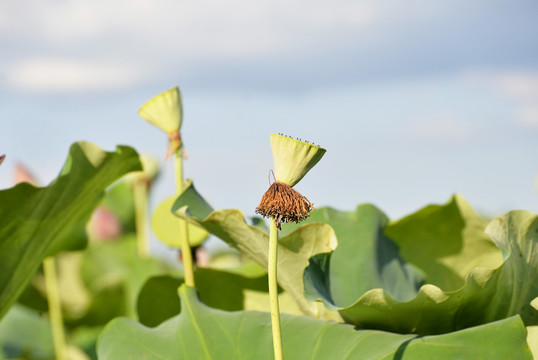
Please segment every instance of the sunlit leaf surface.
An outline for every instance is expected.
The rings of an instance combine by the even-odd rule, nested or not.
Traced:
[[[24,182],[10,189],[0,191],[0,319],[20,295],[45,257],[63,250],[84,248],[86,242],[85,225],[103,190],[124,174],[141,168],[137,153],[131,147],[119,146],[115,152],[106,152],[91,143],[79,142],[72,145],[66,162],[59,176],[48,187],[36,188]]]

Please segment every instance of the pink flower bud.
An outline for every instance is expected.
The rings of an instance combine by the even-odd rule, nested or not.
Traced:
[[[37,186],[38,186],[38,182],[36,178],[23,164],[19,163],[18,162],[15,166],[13,182],[16,184],[26,182],[32,185]]]
[[[114,213],[107,209],[103,207],[97,207],[93,213],[88,226],[88,231],[91,237],[102,240],[109,240],[114,239],[120,236],[122,232],[122,227],[119,220]]]

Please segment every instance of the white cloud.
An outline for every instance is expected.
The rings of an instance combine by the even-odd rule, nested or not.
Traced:
[[[511,72],[513,73],[503,74],[497,79],[496,84],[500,91],[512,98],[516,100],[518,104],[518,108],[515,112],[515,118],[518,123],[523,126],[526,127],[538,128],[538,72]]]
[[[523,100],[528,100],[533,101],[538,100],[538,72],[510,72],[505,74],[501,74],[496,80],[496,84],[498,88],[508,95]]]
[[[131,64],[119,63],[113,61],[101,62],[63,58],[31,58],[31,59],[15,63],[8,67],[5,75],[7,83],[10,87],[20,90],[36,92],[75,92],[116,89],[125,87],[135,84],[142,79],[140,70]]]
[[[527,127],[533,127],[538,128],[538,104],[533,104],[529,105],[525,105],[518,111],[517,115],[517,119],[519,123]]]
[[[333,46],[339,42],[341,33],[368,26],[376,19],[375,9],[371,1],[336,0],[329,5],[321,0],[261,0],[253,1],[233,0],[225,2],[217,0],[182,1],[172,0],[129,0],[107,1],[103,0],[53,1],[26,0],[16,1],[0,1],[0,39],[18,44],[15,51],[23,50],[20,54],[6,52],[0,72],[0,77],[6,78],[8,86],[19,89],[45,92],[80,91],[127,86],[139,79],[135,68],[119,63],[124,59],[136,62],[141,70],[153,69],[155,75],[165,76],[164,71],[171,68],[180,69],[182,73],[196,72],[207,63],[216,64],[225,61],[260,59],[265,62],[272,58]],[[116,59],[116,63],[108,63],[109,59]]]
[[[475,86],[491,88],[500,94],[514,101],[517,108],[514,112],[514,120],[519,124],[526,127],[538,127],[538,71],[504,70],[506,71],[478,71],[474,70],[463,73],[462,77],[464,81]]]
[[[463,138],[466,136],[466,132],[461,123],[457,121],[455,117],[447,113],[439,113],[435,114],[432,114],[428,116],[420,116],[420,120],[415,122],[411,129],[412,135],[419,138],[434,140],[458,140]]]
[[[51,44],[76,44],[90,39],[106,41],[111,34],[132,43],[132,47],[161,46],[167,50],[168,44],[174,44],[175,51],[187,56],[223,54],[233,56],[248,54],[263,54],[303,46],[320,40],[320,36],[338,32],[343,29],[367,26],[373,21],[375,12],[370,2],[347,0],[335,0],[328,7],[326,2],[319,0],[306,1],[266,0],[251,1],[233,0],[225,2],[217,0],[184,1],[170,0],[120,0],[116,1],[94,0],[81,0],[74,2],[44,2],[37,0],[24,1],[8,1],[0,4],[0,13],[9,14],[0,19],[0,34],[19,34],[23,37],[43,40]]]

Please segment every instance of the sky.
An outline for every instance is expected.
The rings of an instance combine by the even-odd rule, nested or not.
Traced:
[[[250,217],[267,187],[272,160],[268,134],[275,132],[310,140],[328,150],[321,162],[295,187],[318,207],[327,205],[343,210],[353,210],[359,203],[373,203],[395,220],[430,203],[445,203],[453,193],[461,193],[479,213],[495,217],[515,208],[538,212],[538,4],[535,0],[495,1],[428,0],[382,1],[256,0],[252,1],[180,0],[76,0],[4,0],[0,2],[0,153],[8,155],[0,170],[0,188],[11,187],[15,163],[24,163],[44,185],[56,177],[73,142],[86,139],[109,151],[119,144],[134,146],[137,151],[155,156],[164,166],[153,193],[151,207],[174,192],[172,161],[164,163],[167,137],[136,115],[139,107],[150,98],[178,84],[183,94],[184,116],[182,135],[189,157],[185,164],[185,176],[194,179],[195,187],[217,208],[239,208]]]

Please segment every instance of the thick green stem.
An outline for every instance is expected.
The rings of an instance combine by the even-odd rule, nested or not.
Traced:
[[[142,258],[146,258],[150,256],[150,252],[148,236],[148,223],[147,219],[148,205],[148,187],[146,181],[135,181],[133,187],[133,192],[135,212],[135,221],[137,240],[138,255]]]
[[[184,220],[180,220],[180,246],[183,262],[185,284],[192,287],[195,287],[194,273],[193,260],[189,240],[188,228],[187,224]],[[184,189],[183,170],[183,163],[182,150],[181,148],[174,152],[174,161],[175,173],[176,189],[178,194],[182,193]]]
[[[277,229],[274,217],[271,218],[269,243],[268,262],[268,281],[270,301],[271,310],[272,332],[273,338],[274,356],[275,360],[283,360],[280,319],[278,295],[277,270],[278,256],[278,229]]]
[[[67,355],[63,319],[61,309],[61,307],[55,262],[55,257],[46,257],[43,262],[44,273],[49,312],[53,338],[53,343],[56,356],[56,360],[67,360]]]

